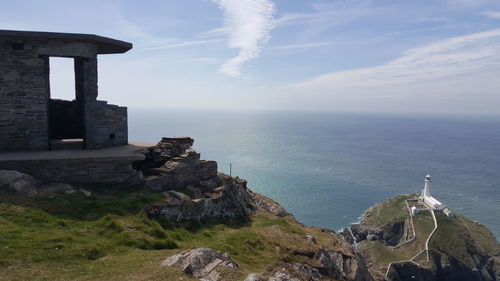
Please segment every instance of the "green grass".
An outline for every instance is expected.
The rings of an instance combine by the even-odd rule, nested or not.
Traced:
[[[37,209],[42,210],[56,217],[65,219],[86,220],[95,220],[109,214],[122,215],[135,214],[143,209],[144,206],[155,202],[159,202],[162,198],[162,194],[158,193],[152,193],[139,187],[131,186],[94,186],[84,188],[93,192],[93,196],[87,197],[78,191],[72,194],[59,194],[52,198],[27,198],[19,195],[5,188],[0,187],[0,202],[27,207],[31,207]]]
[[[229,253],[241,267],[231,279],[242,280],[249,272],[265,272],[269,266],[281,262],[297,261],[308,262],[304,257],[294,254],[297,250],[311,250],[313,246],[304,239],[306,234],[314,234],[319,244],[331,248],[340,244],[336,237],[324,233],[319,229],[306,227],[289,218],[280,218],[262,211],[250,218],[224,221],[174,223],[162,217],[149,218],[144,210],[148,205],[161,202],[163,195],[134,187],[94,187],[92,196],[86,197],[79,193],[59,194],[52,198],[26,198],[12,191],[0,188],[0,280],[178,280],[181,276],[185,280],[192,280],[182,274],[178,267],[167,268],[159,266],[162,260],[185,249],[208,247]]]
[[[376,205],[372,208],[364,215],[363,220],[368,224],[377,226],[381,228],[384,228],[393,224],[398,221],[404,221],[408,216],[407,207],[405,201],[409,199],[414,199],[418,196],[411,194],[409,195],[400,195],[396,197],[386,200]]]
[[[436,213],[436,217],[438,222],[438,229],[433,237],[431,241],[431,248],[447,255],[470,267],[475,267],[475,261],[470,253],[477,252],[481,252],[485,255],[492,255],[499,252],[499,246],[491,232],[485,227],[475,223],[460,214],[456,214],[455,218],[450,218],[442,213]]]

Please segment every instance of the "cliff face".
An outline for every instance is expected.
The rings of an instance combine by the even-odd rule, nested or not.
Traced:
[[[51,188],[50,197],[41,191],[43,184],[30,176],[12,172],[4,173],[9,181],[0,185],[0,280],[36,280],[37,268],[44,267],[44,277],[53,280],[216,280],[252,280],[271,281],[284,280],[305,281],[334,280],[373,281],[362,256],[354,252],[352,247],[331,230],[305,226],[296,221],[280,204],[249,189],[245,180],[217,173],[217,163],[200,159],[200,155],[191,148],[193,140],[189,138],[163,138],[161,142],[146,151],[144,160],[134,163],[134,168],[144,175],[142,184],[138,186],[79,186],[75,188]],[[33,182],[33,189],[20,188],[20,183],[28,185]],[[11,181],[9,175],[17,175]]]
[[[366,211],[361,222],[352,226],[341,233],[344,239],[350,243],[357,242],[357,249],[367,260],[371,272],[380,279],[385,278],[395,281],[411,280],[430,281],[445,281],[449,280],[466,281],[490,281],[499,280],[499,272],[500,248],[495,238],[487,228],[470,220],[459,214],[454,217],[448,217],[442,213],[435,212],[437,227],[433,235],[429,238],[435,226],[432,214],[425,211],[410,218],[406,201],[415,203],[416,195],[402,195],[377,204]],[[426,252],[426,242],[429,237],[428,250]]]

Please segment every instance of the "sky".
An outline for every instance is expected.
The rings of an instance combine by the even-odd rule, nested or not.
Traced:
[[[133,42],[134,48],[126,54],[99,55],[99,99],[134,108],[170,108],[251,110],[369,112],[423,114],[500,115],[500,0],[337,0],[324,1],[290,0],[93,0],[77,1],[49,0],[0,0],[0,29],[87,33]],[[54,97],[74,98],[73,61],[54,57],[51,61],[51,87]]]

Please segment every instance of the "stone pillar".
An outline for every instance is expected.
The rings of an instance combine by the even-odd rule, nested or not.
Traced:
[[[97,56],[90,58],[75,58],[75,71],[76,93],[77,100],[83,103],[83,115],[85,148],[96,148],[98,143],[95,130],[97,122],[95,111],[96,111],[98,90],[97,85]]]

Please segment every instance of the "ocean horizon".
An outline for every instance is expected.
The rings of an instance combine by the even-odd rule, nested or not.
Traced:
[[[447,204],[449,208],[483,224],[489,228],[498,239],[500,235],[500,195],[498,191],[500,187],[500,117],[490,116],[421,116],[377,114],[249,111],[221,111],[166,109],[143,109],[129,108],[129,139],[133,141],[156,142],[164,136],[189,136],[195,139],[194,148],[201,154],[202,159],[217,160],[219,171],[229,174],[229,165],[232,164],[232,175],[247,179],[249,188],[279,202],[301,222],[310,225],[338,230],[358,221],[365,210],[375,203],[400,194],[419,193],[423,187],[425,174],[431,174],[433,178],[432,195]]]

